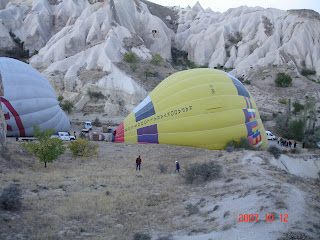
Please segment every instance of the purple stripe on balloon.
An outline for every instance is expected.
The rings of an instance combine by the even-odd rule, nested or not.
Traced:
[[[158,134],[146,134],[144,135],[138,135],[138,142],[141,143],[159,143],[158,138]]]
[[[151,134],[157,134],[158,132],[157,128],[157,124],[153,124],[155,125],[149,125],[151,126],[144,127],[137,129],[137,135],[140,136],[138,135]]]
[[[150,126],[144,127],[137,129],[138,141],[140,143],[159,143],[158,139],[158,135],[157,124],[155,124]]]
[[[250,120],[250,115],[247,109],[243,109],[243,110],[245,117],[245,123],[248,123]]]

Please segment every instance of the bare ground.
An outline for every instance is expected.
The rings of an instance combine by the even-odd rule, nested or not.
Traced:
[[[20,143],[8,141],[7,145],[9,150],[5,156],[0,158],[0,190],[12,184],[18,184],[23,191],[23,208],[19,211],[13,212],[0,210],[0,239],[131,239],[136,232],[148,234],[154,239],[164,237],[176,239],[277,239],[290,230],[298,231],[309,239],[315,239],[319,236],[320,204],[319,180],[305,179],[287,173],[268,164],[269,153],[265,152],[239,151],[228,153],[224,151],[212,151],[190,147],[163,145],[118,144],[99,142],[99,156],[89,158],[73,157],[69,151],[46,168],[38,160],[21,149]],[[186,184],[183,175],[185,169],[190,163],[215,161],[223,166],[223,176],[218,180],[200,184]],[[251,222],[239,222],[240,214],[258,214],[258,218]],[[135,159],[138,154],[142,157],[142,171],[135,171]],[[176,159],[181,162],[181,174],[173,174]],[[168,166],[168,173],[160,173],[158,166],[159,162]],[[274,222],[266,222],[265,214],[273,214]],[[283,222],[286,213],[288,222]]]

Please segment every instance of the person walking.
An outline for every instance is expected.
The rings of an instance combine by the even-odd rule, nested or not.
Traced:
[[[75,130],[74,133],[75,141],[77,139],[77,135]]]
[[[175,164],[176,164],[176,168],[174,172],[175,174],[176,172],[180,173],[180,165],[178,161],[176,161]]]
[[[141,168],[141,159],[140,154],[139,156],[136,160],[136,172],[139,167],[139,172]]]
[[[294,150],[296,147],[296,141],[294,141]]]

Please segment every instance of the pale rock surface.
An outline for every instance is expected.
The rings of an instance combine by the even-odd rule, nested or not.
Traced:
[[[74,101],[77,110],[94,110],[105,112],[109,115],[126,114],[132,110],[148,93],[125,73],[121,72],[114,64],[123,61],[124,54],[129,51],[133,51],[140,58],[147,61],[151,59],[152,54],[159,54],[165,59],[171,59],[171,43],[174,33],[159,18],[152,15],[144,3],[131,0],[106,0],[102,1],[74,0],[36,0],[32,1],[12,0],[7,4],[1,3],[0,18],[4,24],[0,26],[2,36],[6,41],[5,45],[10,47],[10,35],[8,39],[9,29],[24,42],[24,48],[29,49],[31,54],[35,49],[40,52],[30,59],[30,63],[41,70],[55,88],[57,95],[63,95],[65,99]],[[89,90],[101,92],[106,98],[94,103],[90,102],[90,98],[86,94]],[[127,46],[124,40],[133,38],[137,36],[140,40],[139,45]]]
[[[6,27],[3,25],[1,19],[0,22],[0,50],[3,49],[10,50],[14,48],[15,48],[15,44],[10,35]]]
[[[287,65],[302,68],[315,69],[320,76],[320,15],[312,10],[293,10],[285,11],[274,9],[265,9],[258,7],[249,7],[243,6],[238,8],[230,9],[224,13],[220,13],[209,11],[204,11],[195,5],[190,11],[180,10],[179,26],[175,39],[176,42],[181,49],[188,52],[189,59],[200,65],[208,65],[212,68],[218,65],[224,66],[228,68],[235,68],[231,73],[237,76],[246,76],[247,72],[250,71],[250,67],[257,68],[270,65]]]

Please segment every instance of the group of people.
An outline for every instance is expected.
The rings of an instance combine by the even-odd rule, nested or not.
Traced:
[[[279,143],[282,148],[282,146],[291,148],[293,144],[293,148],[296,148],[297,144],[296,141],[292,141],[294,142],[292,144],[291,140],[289,140],[283,139],[279,137],[278,140],[278,145]]]
[[[140,154],[136,160],[136,172],[139,168],[139,172],[141,169],[141,163],[142,161],[140,156]],[[175,161],[176,168],[174,172],[175,174],[176,172],[180,173],[180,165],[178,161]]]

